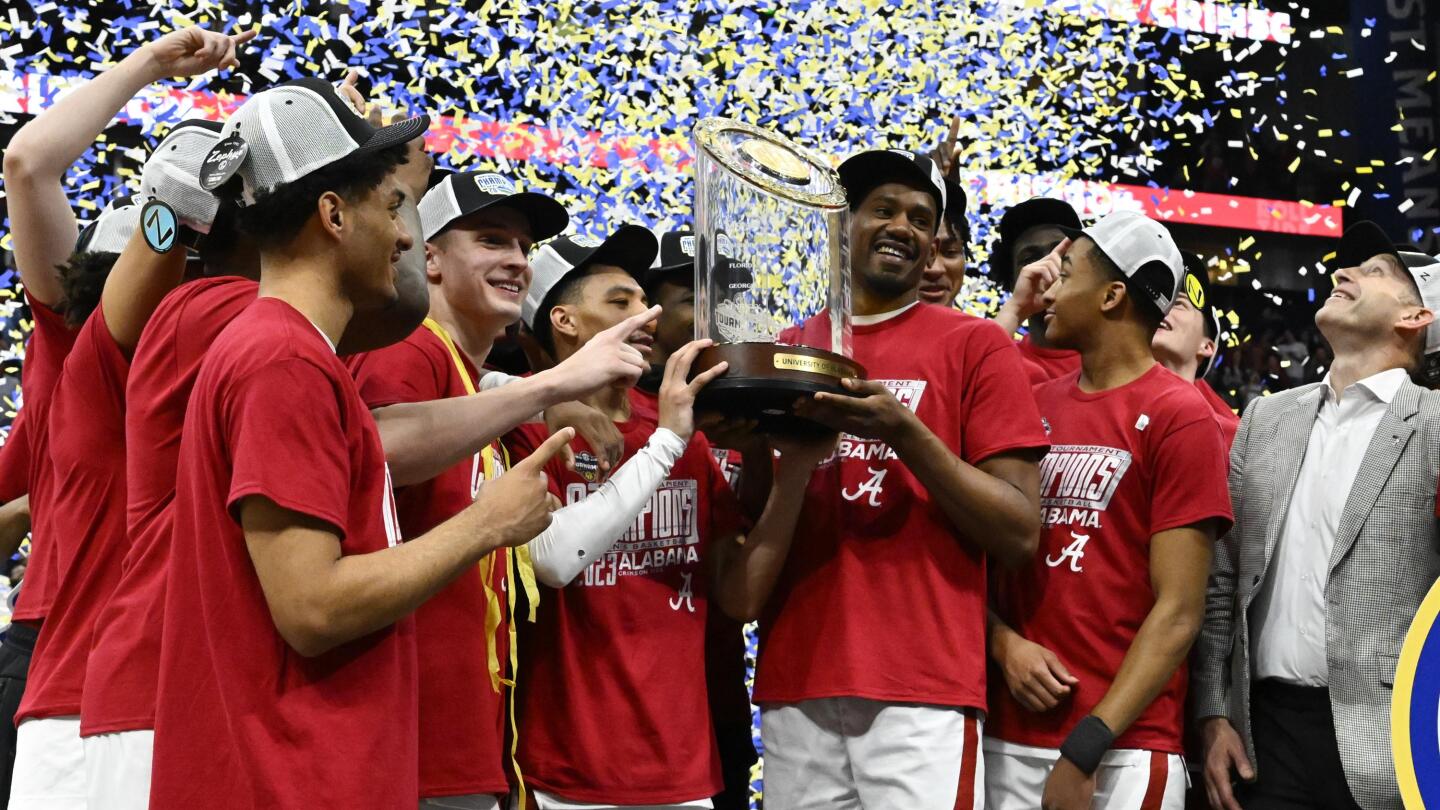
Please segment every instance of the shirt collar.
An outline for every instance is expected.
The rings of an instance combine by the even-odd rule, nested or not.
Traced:
[[[1402,368],[1391,368],[1353,383],[1350,388],[1361,387],[1377,400],[1387,405],[1391,403],[1403,383],[1408,377],[1408,372]],[[1327,401],[1334,401],[1335,395],[1330,382],[1330,375],[1328,371],[1322,382],[1322,397]]]
[[[320,335],[330,349],[334,352],[338,354],[338,350],[336,345],[320,327],[311,320],[312,325]]]
[[[851,321],[853,325],[871,325],[887,321],[904,313],[920,303],[918,300],[912,303],[891,311],[866,316],[858,315],[853,315]]]

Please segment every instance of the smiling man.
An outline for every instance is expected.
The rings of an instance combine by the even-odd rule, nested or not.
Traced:
[[[931,159],[902,149],[860,153],[841,164],[840,173],[854,215],[851,227],[855,359],[865,366],[870,380],[844,382],[854,396],[821,394],[796,411],[843,433],[838,454],[812,475],[797,532],[773,594],[762,606],[762,643],[753,698],[762,705],[767,805],[783,808],[979,808],[983,766],[978,745],[985,703],[984,626],[987,558],[1018,564],[1032,553],[1038,532],[1037,461],[1048,445],[1015,347],[1007,334],[989,321],[918,301],[921,279],[947,200],[940,174]],[[799,328],[802,338],[829,334],[829,314],[822,312]]]
[[[622,343],[625,335],[617,332],[555,368],[481,392],[484,362],[495,339],[518,320],[533,275],[528,258],[536,241],[556,236],[570,222],[566,210],[548,195],[517,190],[512,180],[495,172],[437,172],[419,207],[425,244],[430,317],[401,343],[359,356],[351,364],[360,395],[381,421],[382,441],[391,453],[384,431],[387,409],[429,404],[434,415],[414,439],[430,443],[430,470],[402,478],[392,469],[401,539],[418,538],[466,508],[509,464],[496,438],[543,409],[638,376],[645,365],[638,351]],[[508,593],[517,559],[507,550],[498,548],[419,608],[415,615],[419,692],[420,806],[483,810],[494,808],[509,789],[506,771],[503,681],[510,678]],[[457,430],[450,441],[436,441],[441,432]]]
[[[1440,394],[1412,383],[1413,374],[1433,385],[1435,361],[1440,358],[1440,262],[1429,256],[1398,249],[1374,223],[1359,222],[1346,231],[1339,244],[1334,290],[1314,318],[1335,356],[1324,381],[1251,401],[1229,456],[1236,525],[1217,545],[1196,661],[1194,706],[1205,750],[1205,787],[1213,809],[1398,807],[1402,804],[1391,754],[1390,707],[1396,662],[1408,625],[1440,572],[1435,493],[1440,467]]]
[[[1160,366],[1150,352],[1151,337],[1176,298],[1183,276],[1183,261],[1167,230],[1157,222],[1130,212],[1111,213],[1051,253],[1063,257],[1057,281],[1043,295],[1048,337],[1058,347],[1080,352],[1081,372],[1036,386],[1033,393],[1053,445],[1039,477],[1043,526],[1038,554],[1031,564],[997,581],[989,645],[1003,678],[992,682],[985,748],[987,804],[999,808],[1041,806],[1050,810],[1108,810],[1183,807],[1185,790],[1181,740],[1187,654],[1203,617],[1205,578],[1216,531],[1228,527],[1230,516],[1221,433],[1195,387]]]
[[[1227,449],[1232,444],[1239,425],[1239,417],[1204,379],[1214,365],[1220,331],[1219,320],[1209,301],[1210,282],[1206,263],[1197,254],[1181,250],[1186,273],[1180,294],[1156,331],[1151,346],[1155,359],[1184,380],[1193,380],[1196,387],[1211,408],[1221,428]]]
[[[922,302],[949,307],[953,305],[963,286],[968,263],[970,227],[966,217],[967,201],[964,189],[947,176],[945,183],[947,204],[935,239],[931,258],[925,269],[919,290],[919,297]]]

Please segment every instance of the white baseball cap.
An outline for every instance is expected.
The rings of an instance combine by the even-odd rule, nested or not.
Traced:
[[[1118,211],[1105,216],[1090,226],[1079,231],[1064,229],[1073,238],[1083,235],[1091,239],[1106,257],[1116,265],[1127,279],[1131,278],[1163,315],[1168,312],[1179,294],[1185,274],[1184,260],[1168,230],[1158,222],[1136,212]],[[1154,289],[1136,277],[1139,270],[1158,262],[1170,273],[1171,282],[1166,289]]]
[[[213,192],[238,174],[242,181],[241,205],[252,204],[257,196],[298,179],[353,154],[376,151],[408,142],[422,135],[429,126],[428,116],[420,115],[379,128],[372,126],[329,82],[316,78],[304,78],[276,86],[251,96],[226,120],[221,139],[206,157],[200,172],[200,185]]]
[[[108,253],[119,253],[123,251],[138,227],[142,208],[145,200],[141,198],[122,197],[117,199],[104,209],[99,216],[82,230],[77,241],[75,252]]]
[[[202,163],[221,138],[222,123],[202,119],[189,119],[179,123],[158,143],[143,167],[141,177],[141,192],[146,198],[159,200],[171,206],[181,222],[198,232],[207,233],[216,216],[220,199],[200,186],[199,173]]]
[[[454,172],[438,170],[432,173],[430,187],[418,205],[424,239],[428,241],[459,219],[490,207],[510,208],[524,216],[529,224],[532,240],[538,242],[558,235],[568,226],[569,216],[563,205],[547,195],[536,192],[518,191],[514,182],[506,176],[491,172]]]

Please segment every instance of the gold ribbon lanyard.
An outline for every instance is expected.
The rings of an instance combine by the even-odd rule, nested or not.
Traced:
[[[510,687],[509,712],[512,737],[511,762],[517,778],[520,807],[526,807],[526,794],[523,775],[517,759],[518,733],[515,716],[515,687],[518,676],[517,632],[514,617],[516,590],[513,583],[518,582],[524,588],[529,606],[527,620],[534,624],[540,597],[527,547],[520,546],[512,549],[501,549],[486,556],[480,563],[480,573],[486,602],[485,637],[491,686],[498,694],[501,684]],[[501,677],[497,645],[497,630],[502,617],[499,599],[492,586],[494,567],[498,558],[505,565],[512,585],[506,589],[508,613],[512,618],[508,628],[510,678]],[[433,319],[426,318],[423,325],[446,346],[468,396],[476,393],[475,385],[454,342],[442,325]],[[493,480],[511,466],[508,451],[498,441],[482,449],[483,481]],[[497,466],[495,449],[498,445],[501,456],[501,466]]]

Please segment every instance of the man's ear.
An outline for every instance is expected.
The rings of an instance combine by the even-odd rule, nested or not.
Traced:
[[[438,250],[433,242],[425,242],[425,273],[428,284],[440,284],[442,276],[439,266]]]
[[[1101,310],[1105,313],[1120,313],[1125,302],[1128,297],[1128,289],[1122,281],[1114,281],[1107,284],[1104,289],[1104,296],[1101,303]]]
[[[322,231],[338,241],[344,228],[347,214],[345,201],[340,195],[332,191],[326,191],[319,198],[317,205]]]
[[[1197,353],[1202,362],[1214,357],[1217,351],[1217,346],[1215,341],[1208,337],[1204,337]]]
[[[552,332],[552,336],[563,335],[573,340],[578,338],[579,330],[577,319],[577,309],[571,305],[560,304],[552,307],[549,314]]]
[[[1435,320],[1435,314],[1431,309],[1420,307],[1403,315],[1397,325],[1400,328],[1422,332]]]

